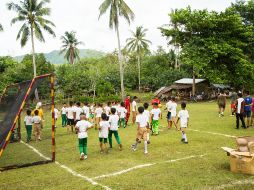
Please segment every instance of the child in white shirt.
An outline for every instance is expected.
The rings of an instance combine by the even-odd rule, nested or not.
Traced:
[[[83,112],[84,114],[84,110],[80,107],[81,105],[79,101],[78,103],[77,101],[76,106],[74,109],[74,117],[75,125],[79,120],[80,122],[80,116]]]
[[[136,122],[138,126],[137,131],[137,136],[135,144],[132,145],[133,152],[134,151],[136,151],[138,143],[142,143],[141,142],[142,137],[144,140],[144,153],[146,154],[148,153],[147,146],[147,131],[149,119],[148,119],[147,115],[144,114],[144,109],[143,107],[139,107],[138,110],[139,113],[136,118]]]
[[[125,106],[124,102],[121,102],[121,105],[118,109],[118,114],[120,118],[119,121],[119,127],[123,127],[122,126],[125,128],[126,127],[126,123],[125,119],[127,112],[126,108],[125,110]]]
[[[86,102],[85,101],[83,108],[82,107],[83,111],[84,115],[85,113],[86,119],[87,120],[89,120],[90,116],[90,111],[89,104]]]
[[[34,125],[34,132],[36,143],[38,140],[41,141],[41,124],[42,120],[40,116],[39,115],[39,111],[37,110],[35,110],[34,113],[35,116],[33,116],[33,120],[32,118]]]
[[[95,129],[97,130],[99,123],[101,120],[101,116],[103,112],[102,106],[103,105],[99,103],[97,108],[95,110]]]
[[[137,107],[137,101],[136,103],[137,99],[137,96],[134,96],[133,99],[131,106],[132,104],[132,121],[134,125],[136,121]]]
[[[104,153],[108,153],[107,144],[108,135],[110,126],[109,121],[107,121],[107,116],[104,112],[101,117],[102,121],[100,121],[99,126],[99,137],[100,147],[101,153],[106,152]]]
[[[168,110],[171,114],[171,117],[168,122],[169,122],[169,124],[168,128],[170,129],[172,128],[172,124],[174,124],[176,128],[176,130],[178,129],[176,124],[177,114],[177,103],[174,101],[176,101],[175,97],[172,97],[170,105],[168,108]]]
[[[27,141],[25,142],[29,143],[31,141],[32,129],[33,121],[33,117],[31,115],[31,110],[27,110],[26,114],[27,112],[27,114],[24,119],[24,123],[26,128],[27,136]]]
[[[116,113],[116,109],[115,108],[111,108],[111,114],[109,118],[110,128],[108,137],[109,141],[110,148],[112,148],[112,134],[114,134],[116,140],[119,146],[119,150],[122,150],[122,146],[120,138],[118,132],[118,127],[119,127],[118,125],[119,117]]]
[[[161,111],[158,107],[158,103],[154,103],[153,105],[153,109],[151,111],[151,118],[152,130],[152,134],[155,134],[157,136],[159,133],[159,119],[161,115]]]
[[[71,131],[70,130],[70,128],[73,133],[73,128],[75,124],[74,119],[74,109],[73,102],[69,102],[69,107],[66,108],[67,120],[67,132]]]
[[[62,127],[65,127],[67,125],[67,121],[66,110],[66,104],[64,103],[62,108],[61,111],[62,123]]]
[[[148,103],[144,103],[143,107],[144,105],[144,113],[142,114],[146,115],[146,116],[148,120],[147,137],[147,143],[150,144],[150,121],[149,123],[150,119],[150,112],[148,110],[149,104]]]
[[[88,136],[87,131],[92,128],[93,128],[92,124],[88,121],[86,121],[86,116],[82,113],[80,116],[81,121],[78,121],[75,127],[76,130],[78,135],[79,148],[80,156],[80,160],[88,159],[87,158],[87,142]]]
[[[185,143],[186,145],[188,142],[186,134],[186,128],[188,127],[189,119],[189,114],[187,110],[186,109],[186,103],[183,102],[181,105],[182,110],[181,111],[180,110],[178,114],[177,123],[178,123],[180,119],[180,128],[182,133],[182,137],[181,141]]]
[[[111,110],[110,105],[111,107],[111,102],[108,102],[106,106],[104,108],[104,112],[107,116],[108,118],[110,114],[110,108]],[[108,119],[107,118],[107,120],[108,120]]]

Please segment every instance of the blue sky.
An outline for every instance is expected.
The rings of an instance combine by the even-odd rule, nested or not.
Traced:
[[[49,6],[52,10],[50,20],[54,22],[56,26],[54,30],[56,34],[56,38],[54,38],[45,34],[46,43],[41,43],[37,41],[35,45],[36,52],[48,52],[60,49],[61,44],[60,37],[64,32],[73,30],[77,32],[77,36],[79,40],[84,42],[84,45],[79,47],[81,48],[94,49],[109,52],[114,50],[117,46],[116,35],[114,31],[109,29],[108,24],[108,13],[98,20],[99,13],[98,8],[103,1],[104,0],[51,0]],[[123,20],[120,21],[120,30],[122,47],[124,46],[126,38],[130,37],[130,30],[134,30],[137,26],[141,25],[148,29],[147,38],[153,43],[150,49],[155,50],[159,46],[167,47],[167,41],[162,37],[158,28],[159,27],[169,22],[168,14],[172,8],[184,8],[189,5],[194,9],[204,9],[222,11],[234,1],[230,0],[125,0],[134,12],[136,16],[135,20],[130,26]],[[31,41],[22,49],[19,41],[16,41],[16,36],[21,24],[16,24],[10,27],[10,21],[16,14],[7,10],[6,5],[10,0],[0,0],[0,22],[4,28],[4,32],[0,32],[0,55],[9,55],[14,56],[29,53],[31,52]],[[18,2],[21,0],[12,0],[14,2]]]

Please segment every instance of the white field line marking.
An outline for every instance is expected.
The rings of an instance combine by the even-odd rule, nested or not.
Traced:
[[[235,187],[237,185],[247,185],[249,184],[254,185],[254,179],[249,179],[245,180],[241,180],[227,183],[228,184],[224,184],[216,187],[205,188],[204,190],[222,190],[226,188]]]
[[[188,130],[202,133],[206,133],[216,135],[227,137],[232,138],[238,138],[236,136],[230,135],[219,133],[206,131],[202,131],[193,129],[188,129]]]
[[[60,163],[56,161],[55,164],[64,169],[70,173],[74,176],[81,178],[95,186],[99,186],[104,188],[106,190],[110,190],[112,189],[108,187],[98,183],[91,178],[88,177],[80,174],[76,172],[70,168],[65,165],[61,164]],[[47,157],[38,151],[37,149],[30,145],[21,141],[21,143],[25,145],[32,150],[37,154],[44,159],[49,160],[51,159]]]
[[[148,167],[158,164],[166,163],[170,163],[179,161],[188,159],[200,157],[204,157],[206,155],[199,155],[197,156],[190,156],[182,158],[171,160],[164,161],[156,163],[151,163],[140,165],[135,166],[127,169],[116,172],[109,174],[107,174],[99,176],[92,178],[93,179],[97,179],[110,177],[123,174],[137,169]]]

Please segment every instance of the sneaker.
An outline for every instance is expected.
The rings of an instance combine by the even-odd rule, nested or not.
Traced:
[[[185,142],[184,143],[184,144],[188,144],[188,141],[187,141]]]
[[[186,140],[183,138],[180,140],[183,142]]]
[[[86,155],[84,155],[84,159],[87,159],[89,157]]]
[[[84,160],[84,153],[81,153],[80,158],[80,160]]]
[[[134,147],[133,148],[132,146],[132,150],[135,151],[138,149]]]
[[[144,154],[148,154],[148,151],[144,151]]]

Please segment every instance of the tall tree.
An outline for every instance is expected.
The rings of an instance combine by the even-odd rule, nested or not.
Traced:
[[[77,40],[76,36],[76,32],[73,31],[69,32],[66,31],[64,35],[65,36],[61,36],[62,44],[64,45],[62,45],[60,53],[65,53],[65,56],[64,56],[70,64],[74,64],[75,60],[75,59],[79,59],[79,49],[77,47],[78,45],[83,44],[82,42]]]
[[[119,17],[122,16],[130,25],[131,20],[134,20],[135,15],[128,5],[126,4],[124,0],[104,0],[104,2],[100,5],[99,10],[100,11],[99,18],[104,14],[106,13],[109,8],[110,13],[109,18],[109,26],[112,30],[113,28],[116,30],[118,43],[118,55],[120,71],[121,91],[122,100],[124,100],[124,78],[123,63],[123,59],[121,49],[120,37],[119,28]]]
[[[132,35],[132,37],[127,39],[126,42],[127,42],[126,47],[128,51],[129,52],[133,52],[136,54],[138,62],[138,69],[139,87],[139,92],[141,88],[141,58],[144,53],[149,51],[149,44],[152,42],[146,39],[145,40],[146,34],[146,33],[148,30],[143,28],[142,26],[138,26],[135,32],[131,31]]]
[[[39,41],[44,42],[45,42],[44,35],[43,37],[42,29],[44,30],[55,37],[55,34],[51,27],[56,25],[54,25],[54,23],[43,17],[48,16],[49,16],[51,11],[50,8],[46,7],[46,4],[50,2],[50,0],[22,0],[17,4],[13,2],[8,3],[7,6],[8,10],[12,10],[16,12],[17,13],[17,17],[16,17],[11,20],[11,24],[15,24],[17,22],[22,22],[23,24],[20,29],[17,35],[17,40],[20,39],[21,41],[21,47],[24,47],[27,43],[27,42],[30,36],[31,38],[32,48],[32,52],[33,68],[34,76],[35,78],[37,74],[36,71],[35,50],[34,40],[35,36]]]

